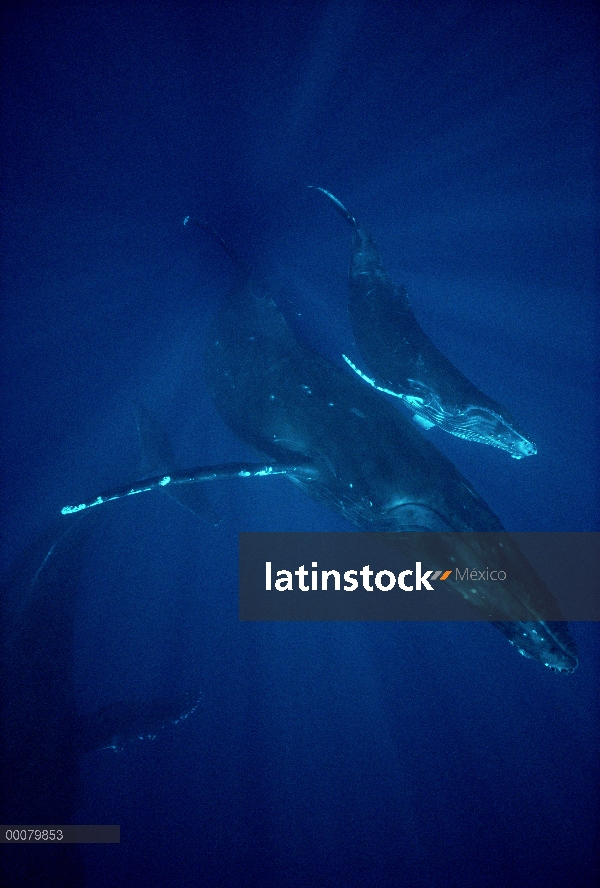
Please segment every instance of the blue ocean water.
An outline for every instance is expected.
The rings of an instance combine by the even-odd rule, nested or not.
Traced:
[[[2,570],[58,515],[60,508],[140,476],[134,405],[144,403],[168,429],[181,467],[256,458],[222,422],[211,403],[202,371],[207,321],[232,282],[231,264],[211,242],[181,225],[190,212],[211,222],[252,269],[271,283],[300,337],[336,361],[352,342],[345,308],[350,231],[309,184],[327,187],[372,229],[390,274],[407,285],[415,315],[439,348],[483,391],[507,406],[537,443],[538,455],[519,461],[433,430],[426,434],[452,459],[510,531],[598,531],[597,224],[598,44],[593,3],[310,3],[84,3],[4,3],[2,97]],[[508,885],[582,888],[599,883],[599,636],[595,624],[575,624],[581,664],[573,676],[558,676],[519,655],[498,632],[484,624],[241,624],[237,618],[237,536],[240,531],[351,530],[351,526],[280,478],[222,481],[206,490],[222,522],[211,528],[157,493],[108,504],[88,547],[76,594],[74,680],[80,714],[120,700],[192,693],[200,698],[193,716],[147,740],[82,756],[78,807],[71,822],[121,824],[121,844],[82,847],[87,886],[388,886],[480,888]]]

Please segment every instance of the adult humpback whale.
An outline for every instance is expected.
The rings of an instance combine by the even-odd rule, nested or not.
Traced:
[[[405,287],[394,284],[386,271],[370,232],[360,224],[335,196],[323,188],[309,185],[327,196],[341,214],[353,227],[352,255],[349,273],[349,312],[356,343],[373,377],[366,375],[345,356],[345,360],[359,376],[372,386],[387,394],[398,397],[413,414],[415,421],[426,429],[435,425],[457,437],[493,446],[506,451],[515,459],[537,453],[536,446],[518,428],[507,410],[479,390],[442,354],[420,327],[411,309]]]
[[[268,463],[207,467],[150,479],[109,492],[81,505],[65,507],[65,512],[77,511],[121,497],[168,486],[236,476],[241,477],[284,473],[313,499],[326,504],[362,531],[491,531],[502,534],[502,524],[453,464],[422,436],[415,426],[375,390],[363,384],[357,376],[298,342],[267,287],[252,278],[238,263],[238,280],[217,311],[210,330],[205,358],[207,383],[219,413],[235,434],[267,458]],[[466,590],[452,579],[448,580],[456,592],[495,620],[495,624],[523,654],[557,671],[570,672],[577,666],[576,647],[564,622],[546,622],[543,617],[557,605],[509,535],[501,537],[504,556],[511,563],[510,581],[500,584],[479,580]],[[460,559],[483,570],[491,560],[488,546],[465,536]]]

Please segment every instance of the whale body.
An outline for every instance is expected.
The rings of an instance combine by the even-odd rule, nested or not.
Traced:
[[[328,197],[353,229],[352,250],[349,274],[348,308],[355,340],[368,369],[366,373],[345,358],[354,371],[367,383],[385,393],[399,398],[418,424],[427,429],[436,426],[456,437],[502,449],[516,459],[536,454],[537,447],[519,428],[507,409],[482,392],[453,365],[434,344],[421,328],[411,308],[405,287],[394,283],[385,268],[371,233],[346,208],[334,195],[322,188],[316,188]]]

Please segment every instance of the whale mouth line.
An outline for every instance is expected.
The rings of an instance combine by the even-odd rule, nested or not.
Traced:
[[[489,407],[473,404],[451,408],[443,404],[440,397],[428,387],[413,379],[409,379],[410,386],[419,393],[402,395],[402,400],[419,414],[445,431],[464,439],[486,444],[509,452],[512,457],[517,459],[538,453],[536,445],[522,434],[504,417]]]

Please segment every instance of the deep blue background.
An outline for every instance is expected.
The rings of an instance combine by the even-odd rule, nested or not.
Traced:
[[[168,425],[181,466],[253,458],[213,412],[202,377],[202,345],[207,319],[231,281],[231,267],[214,246],[180,224],[189,212],[210,220],[250,265],[273,283],[302,337],[334,358],[350,347],[345,298],[349,229],[308,183],[328,187],[373,229],[390,273],[408,286],[415,313],[436,344],[483,390],[506,405],[538,444],[538,456],[523,461],[431,431],[430,438],[452,458],[510,530],[598,530],[598,396],[593,358],[597,344],[594,234],[597,224],[598,46],[593,4],[540,2],[298,3],[88,3],[4,3],[2,99],[2,568],[62,507],[137,476],[139,459],[133,405],[141,400]],[[237,622],[237,533],[241,530],[346,530],[350,527],[279,479],[226,482],[207,491],[224,520],[213,530],[157,494],[108,505],[81,584],[76,675],[82,709],[127,697],[200,689],[200,706],[187,722],[117,754],[105,751],[84,758],[80,823],[121,823],[122,844],[84,848],[90,886],[267,886],[592,886],[598,877],[598,630],[593,625],[575,625],[582,663],[573,677],[557,676],[524,659],[488,625],[242,625]]]

